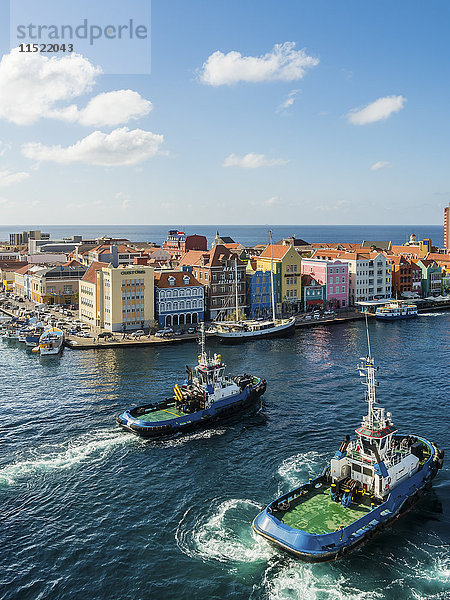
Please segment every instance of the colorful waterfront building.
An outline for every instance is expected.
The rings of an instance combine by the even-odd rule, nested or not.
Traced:
[[[275,275],[269,270],[264,271],[251,269],[251,264],[248,265],[246,274],[247,286],[247,314],[250,319],[272,316],[272,309],[271,288],[270,277],[273,277],[274,290],[276,286]]]
[[[163,244],[163,250],[167,251],[173,259],[179,259],[190,250],[203,251],[207,251],[207,238],[204,236],[195,234],[187,236],[185,232],[176,230],[169,230],[167,238]]]
[[[79,316],[81,320],[89,324],[111,332],[121,332],[151,328],[154,324],[154,268],[149,266],[131,265],[123,267],[114,267],[110,264],[94,261],[89,267],[79,283]]]
[[[160,327],[167,327],[190,326],[204,321],[204,288],[189,271],[185,271],[155,272],[155,313]]]
[[[427,259],[419,259],[414,262],[421,268],[422,274],[422,289],[423,297],[437,296],[441,294],[442,290],[442,268],[436,261]]]
[[[217,245],[207,252],[190,250],[181,259],[179,265],[180,270],[189,270],[205,289],[205,314],[211,319],[219,318],[223,320],[234,318],[236,313],[236,285],[238,294],[238,312],[240,317],[246,313],[246,264],[239,259],[237,254],[222,245]]]
[[[76,261],[70,261],[63,264],[47,267],[40,267],[36,265],[37,269],[28,271],[31,275],[31,298],[34,302],[43,304],[56,305],[63,304],[67,305],[77,303],[78,297],[78,285],[80,280],[86,272],[86,267],[80,264]]]
[[[349,302],[349,263],[336,259],[329,260],[314,258],[304,258],[302,261],[302,274],[311,276],[320,285],[325,286],[326,300],[333,307],[339,308],[348,306]]]
[[[301,309],[301,269],[302,259],[293,246],[289,245],[268,245],[262,253],[256,257],[256,268],[260,271],[270,271],[273,264],[272,270],[275,275],[276,285],[276,290],[277,312],[296,312]]]
[[[312,275],[306,274],[301,276],[302,284],[301,291],[302,289],[302,302],[303,310],[306,311],[312,308],[323,308],[327,300],[326,293],[326,285],[318,282]]]

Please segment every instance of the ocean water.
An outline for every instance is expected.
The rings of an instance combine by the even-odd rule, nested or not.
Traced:
[[[340,225],[316,226],[308,225],[262,226],[234,225],[198,226],[194,225],[190,226],[177,225],[157,226],[148,225],[140,226],[114,226],[110,225],[100,226],[50,226],[37,224],[26,226],[0,226],[0,240],[9,240],[9,233],[38,229],[51,234],[51,238],[56,239],[73,235],[82,235],[87,239],[94,238],[102,235],[126,238],[132,241],[150,241],[160,244],[165,240],[169,229],[177,229],[182,230],[189,234],[205,235],[210,245],[219,229],[220,235],[231,237],[237,242],[250,246],[260,243],[268,243],[269,238],[268,230],[272,229],[274,243],[285,237],[294,235],[308,242],[346,242],[355,243],[363,240],[378,241],[391,241],[395,244],[401,244],[408,241],[411,233],[415,233],[418,239],[432,238],[433,244],[443,247],[443,226],[429,225],[362,226],[356,225],[346,226]]]
[[[370,323],[373,352],[380,367],[378,399],[392,414],[399,431],[427,436],[447,451],[447,461],[434,481],[433,489],[396,525],[341,561],[315,565],[304,564],[273,548],[253,533],[250,524],[262,505],[321,471],[347,433],[353,433],[366,409],[355,363],[366,353],[364,324],[360,322],[304,329],[288,339],[258,341],[235,347],[210,343],[210,351],[220,351],[230,373],[259,373],[269,383],[260,412],[251,412],[212,429],[159,441],[145,441],[117,428],[114,416],[128,407],[167,395],[173,383],[183,378],[185,365],[196,361],[197,349],[193,343],[172,347],[93,351],[64,351],[63,356],[40,359],[15,341],[0,341],[2,408],[0,427],[0,599],[5,600],[142,600],[146,599],[311,600],[448,600],[450,585],[450,473],[448,417],[450,346],[450,312],[432,313],[407,322]]]

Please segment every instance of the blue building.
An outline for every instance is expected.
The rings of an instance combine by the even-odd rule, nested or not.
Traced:
[[[174,271],[172,272],[155,272],[155,317],[158,321],[160,327],[180,327],[194,325],[204,320],[204,288],[190,272],[186,271]]]
[[[251,271],[247,270],[246,279],[247,277],[247,294],[248,318],[271,317],[272,315],[271,285],[270,283],[271,271],[265,271],[259,270]],[[274,286],[275,284],[275,275],[274,277]]]
[[[305,311],[314,307],[320,308],[324,307],[326,300],[326,284],[320,284],[312,275],[304,274],[301,278],[302,302],[303,310]]]

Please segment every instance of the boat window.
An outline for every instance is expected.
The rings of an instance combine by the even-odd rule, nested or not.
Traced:
[[[380,446],[380,450],[381,450],[385,447],[387,439],[387,437],[384,437],[381,441]]]
[[[356,472],[361,473],[361,466],[355,463],[353,463],[352,466],[352,470]]]
[[[372,472],[371,469],[364,467],[363,468],[363,474],[368,476],[372,476]]]

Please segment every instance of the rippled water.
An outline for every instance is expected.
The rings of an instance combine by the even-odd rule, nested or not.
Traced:
[[[365,352],[364,326],[360,322],[301,330],[291,339],[260,341],[237,347],[219,347],[231,373],[250,372],[264,376],[268,382],[263,409],[213,429],[161,441],[144,441],[116,428],[114,418],[123,408],[168,394],[172,383],[184,376],[184,365],[194,360],[198,350],[190,344],[172,348],[89,351],[65,351],[61,358],[38,358],[16,342],[0,342],[2,406],[0,429],[0,557],[0,599],[139,599],[143,598],[357,600],[447,598],[450,585],[449,459],[434,481],[434,489],[396,525],[342,561],[316,565],[303,564],[274,549],[252,532],[250,523],[262,504],[319,472],[344,437],[356,427],[365,409],[355,363]],[[400,431],[422,434],[448,450],[450,338],[450,314],[430,314],[408,322],[370,324],[374,352],[380,368],[379,400],[390,410]]]

